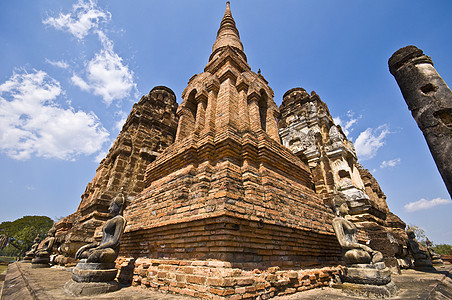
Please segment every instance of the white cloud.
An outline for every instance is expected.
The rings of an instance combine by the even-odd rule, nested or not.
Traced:
[[[58,67],[64,69],[70,68],[69,67],[69,65],[64,61],[52,61],[48,59],[46,59],[46,62],[53,66]]]
[[[350,139],[349,135],[353,130],[352,126],[361,118],[361,116],[355,117],[354,116],[354,112],[350,110],[346,112],[348,113],[347,114],[348,120],[343,120],[339,117],[337,117],[333,118],[333,120],[336,125],[340,125],[343,130],[344,134],[346,135],[348,139]]]
[[[369,128],[364,131],[360,133],[354,144],[359,159],[363,160],[367,160],[373,158],[376,154],[378,150],[384,145],[384,139],[390,132],[387,124],[384,124],[375,129]]]
[[[0,85],[0,150],[15,159],[22,160],[30,159],[32,155],[40,157],[72,160],[81,155],[89,155],[99,151],[108,138],[109,134],[102,126],[94,113],[86,113],[82,111],[76,111],[71,107],[65,109],[59,106],[54,100],[64,93],[59,82],[49,76],[43,71],[34,70],[31,74],[23,71],[19,74],[15,73],[7,81]]]
[[[73,76],[71,78],[72,83],[79,87],[81,89],[85,91],[90,91],[91,88],[82,78],[75,74],[73,74]]]
[[[99,163],[107,156],[108,152],[109,151],[102,151],[97,155],[96,156],[94,159],[94,162]]]
[[[90,61],[86,63],[86,80],[74,73],[71,79],[73,84],[81,88],[82,90],[91,92],[96,95],[101,96],[106,104],[109,105],[115,100],[119,100],[129,96],[131,91],[137,88],[133,78],[133,72],[129,70],[128,66],[123,64],[122,58],[113,51],[113,42],[106,37],[104,33],[99,31],[98,34],[104,48]]]
[[[408,203],[409,204],[404,205],[405,210],[408,212],[413,212],[419,210],[425,210],[440,205],[452,204],[452,200],[448,199],[436,198],[431,200],[421,199],[417,201]]]
[[[98,8],[96,2],[92,0],[88,1],[79,0],[77,3],[72,6],[72,11],[66,14],[60,13],[58,17],[50,17],[42,21],[44,24],[52,26],[58,30],[66,31],[73,35],[80,40],[84,38],[91,30],[96,30],[99,26],[100,23],[109,21],[111,17],[110,12]]]
[[[398,158],[391,160],[387,161],[383,161],[380,166],[380,168],[394,167],[399,164],[400,164],[401,160],[400,158]]]
[[[121,131],[123,126],[125,123],[128,117],[128,116],[124,111],[120,111],[116,113],[117,117],[118,115],[120,119],[115,123],[115,129],[119,131]]]
[[[107,23],[111,18],[111,13],[98,7],[96,1],[92,0],[86,1],[80,0],[72,6],[72,11],[66,14],[60,13],[58,17],[49,17],[42,22],[56,28],[56,29],[69,32],[80,40],[90,33],[96,33],[102,45],[102,49],[91,60],[84,63],[85,67],[84,74],[74,74],[71,78],[72,83],[84,91],[89,92],[101,97],[108,106],[115,100],[120,100],[130,95],[131,91],[136,89],[136,85],[133,78],[133,73],[128,66],[123,63],[123,59],[113,50],[113,42],[106,35],[103,30],[99,25],[102,23]]]

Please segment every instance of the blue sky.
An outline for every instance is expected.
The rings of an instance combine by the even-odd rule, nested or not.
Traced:
[[[127,2],[115,0],[101,1],[16,0],[0,2],[0,174],[1,201],[0,221],[11,221],[26,215],[47,215],[54,219],[75,212],[86,185],[93,177],[99,162],[105,155],[118,133],[134,102],[157,85],[166,85],[174,91],[180,104],[180,96],[190,77],[202,71],[208,60],[225,7],[225,1],[199,1],[138,0]],[[434,243],[452,243],[452,202],[441,179],[422,135],[406,106],[399,89],[387,66],[387,60],[399,48],[413,43],[433,59],[436,69],[450,86],[452,79],[451,1],[379,0],[375,1],[231,1],[231,7],[250,66],[255,72],[260,68],[275,93],[275,102],[280,106],[284,92],[295,87],[303,87],[309,92],[314,89],[328,106],[333,117],[340,123],[356,146],[360,162],[373,173],[386,195],[389,208],[407,223],[421,226]]]

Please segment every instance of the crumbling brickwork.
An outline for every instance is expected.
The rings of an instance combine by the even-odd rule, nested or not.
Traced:
[[[353,143],[346,138],[340,126],[335,125],[326,105],[314,91],[310,95],[302,88],[294,88],[285,93],[280,109],[279,128],[283,144],[290,149],[302,160],[308,164],[313,175],[315,190],[322,198],[325,204],[330,207],[334,205],[333,200],[336,193],[341,192],[346,196],[352,219],[362,231],[360,237],[365,241],[370,240],[370,244],[373,249],[380,251],[385,255],[385,261],[388,266],[397,267],[395,255],[400,247],[406,243],[407,237],[403,230],[406,224],[400,225],[400,222],[387,222],[386,220],[390,212],[386,202],[386,197],[372,174],[358,163]],[[397,216],[391,215],[393,220]]]
[[[127,197],[132,198],[141,192],[145,186],[145,171],[147,166],[166,148],[174,142],[177,124],[176,110],[177,106],[175,94],[168,88],[160,86],[154,88],[150,93],[142,97],[140,101],[134,105],[122,129],[106,157],[101,162],[92,181],[87,185],[79,206],[76,212],[57,223],[58,234],[65,237],[65,243],[62,248],[67,256],[73,256],[75,252],[81,245],[92,242],[96,228],[100,228],[109,217],[108,210],[110,201],[119,191],[122,186]]]
[[[261,269],[271,266],[300,267],[334,265],[340,263],[340,248],[334,235],[331,223],[333,215],[313,189],[313,181],[308,165],[281,144],[276,119],[280,111],[273,100],[273,92],[262,74],[252,72],[248,64],[228,4],[209,61],[203,73],[192,77],[182,95],[183,101],[178,109],[179,121],[175,143],[169,147],[150,164],[146,172],[146,189],[125,209],[124,216],[128,221],[121,248],[121,254],[125,256],[179,259],[215,259],[229,262],[234,265],[253,263]]]
[[[354,221],[360,230],[358,237],[362,242],[371,239],[371,248],[382,251],[389,266],[394,266],[396,249],[406,238],[403,221],[389,211],[384,194],[374,177],[358,163],[353,144],[346,138],[340,126],[335,125],[326,105],[315,92],[308,94],[303,88],[294,88],[285,93],[280,109],[273,100],[274,93],[261,73],[251,71],[228,3],[209,60],[203,72],[192,77],[182,94],[182,103],[178,108],[173,93],[168,88],[156,87],[136,105],[106,159],[100,165],[92,182],[88,185],[77,212],[59,223],[61,228],[72,227],[66,236],[68,244],[85,243],[93,238],[95,228],[105,220],[107,203],[123,186],[129,199],[123,215],[128,222],[121,240],[120,255],[116,262],[119,271],[118,280],[144,287],[210,299],[266,298],[328,285],[342,270],[342,254],[332,227],[333,213],[331,207],[339,191],[346,196]]]
[[[139,258],[135,263],[132,285],[152,288],[164,292],[169,292],[188,295],[194,297],[205,299],[220,299],[224,298],[239,299],[255,298],[266,299],[276,296],[287,295],[306,290],[328,286],[334,278],[343,272],[341,267],[329,267],[314,269],[283,270],[278,267],[272,267],[266,270],[247,270],[233,267],[230,262],[198,260],[171,260]],[[119,260],[117,266],[121,269],[123,264],[127,266],[128,262]]]

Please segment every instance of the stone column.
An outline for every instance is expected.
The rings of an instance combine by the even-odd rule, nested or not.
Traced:
[[[219,91],[217,97],[215,126],[217,130],[221,128],[225,128],[229,127],[238,128],[238,95],[233,78],[227,77],[220,85]]]
[[[206,132],[212,131],[212,133],[215,129],[215,122],[216,106],[216,102],[217,96],[219,89],[219,84],[215,82],[211,82],[207,87],[208,91],[208,95],[205,121],[205,125],[203,133],[208,133]]]
[[[179,141],[183,139],[193,132],[194,128],[194,121],[190,116],[190,112],[188,108],[187,107],[179,106],[177,112],[179,119],[176,135],[175,141]]]
[[[251,131],[256,132],[258,132],[261,128],[260,114],[259,110],[258,99],[259,99],[257,94],[254,93],[248,96],[248,107],[249,111],[250,127]]]
[[[450,89],[434,68],[431,58],[423,54],[423,51],[414,46],[407,46],[396,51],[391,57],[388,62],[390,71],[395,78],[399,86],[410,111],[423,133],[436,164],[450,195],[452,195],[452,93]]]
[[[279,115],[279,109],[276,107],[270,106],[267,111],[266,131],[270,137],[274,140],[279,143],[281,143],[280,140],[277,124],[277,118]]]
[[[200,96],[196,98],[197,102],[197,114],[194,127],[194,132],[198,133],[204,128],[205,124],[205,118],[206,108],[207,96],[203,94],[200,95]]]
[[[238,87],[239,95],[239,117],[241,128],[242,131],[246,131],[249,130],[249,123],[250,123],[249,119],[249,115],[247,99],[246,91],[248,87],[244,85]]]

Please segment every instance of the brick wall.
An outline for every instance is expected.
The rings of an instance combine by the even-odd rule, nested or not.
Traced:
[[[187,295],[204,299],[238,299],[255,298],[266,299],[276,296],[285,295],[320,287],[328,286],[336,276],[340,275],[343,267],[327,267],[318,269],[292,270],[284,270],[274,266],[264,270],[255,269],[251,270],[246,270],[235,268],[228,262],[212,260],[184,260],[152,259],[140,258],[135,261],[132,285],[155,289],[160,291]],[[129,259],[120,257],[117,261],[118,268],[128,265]]]

